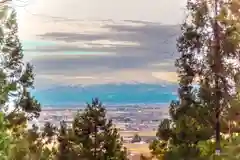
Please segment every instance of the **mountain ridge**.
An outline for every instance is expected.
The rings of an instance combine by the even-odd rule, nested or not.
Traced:
[[[97,85],[84,87],[82,86],[73,86],[71,87],[62,85],[54,86],[54,87],[42,90],[33,90],[32,92],[35,97],[44,105],[59,105],[82,104],[91,101],[92,98],[98,98],[102,101],[107,104],[147,104],[164,103],[168,103],[172,100],[175,100],[176,98],[177,85],[170,84],[166,85],[156,84],[117,84],[107,84],[103,85]]]

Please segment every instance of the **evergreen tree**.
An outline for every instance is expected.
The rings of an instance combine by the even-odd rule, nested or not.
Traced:
[[[122,138],[121,138],[117,128],[113,127],[112,120],[109,120],[105,125],[103,131],[103,137],[104,141],[102,147],[102,154],[101,159],[112,160],[127,160],[127,150],[124,146],[123,148],[122,141],[123,141]]]
[[[132,143],[139,142],[141,142],[142,138],[137,134],[135,134],[132,139]]]
[[[15,89],[8,92],[8,96],[10,96],[12,101],[15,106],[10,106],[6,104],[5,111],[9,114],[6,118],[10,120],[11,124],[16,123],[14,124],[19,124],[26,120],[30,120],[39,116],[40,108],[40,104],[30,94],[29,89],[34,87],[33,86],[34,79],[33,68],[29,63],[23,64],[23,54],[22,47],[17,34],[18,28],[15,9],[6,4],[2,8],[1,14],[3,22],[1,30],[1,47],[0,51],[2,55],[2,70],[5,75],[7,83],[11,86],[15,88]],[[14,107],[13,109],[10,107]]]
[[[27,130],[27,120],[30,120],[39,116],[40,109],[40,105],[30,94],[29,89],[33,87],[34,76],[32,72],[33,67],[28,63],[25,65],[23,62],[23,54],[21,44],[19,40],[17,35],[18,29],[16,17],[16,13],[14,8],[10,7],[9,3],[1,2],[0,11],[1,26],[0,31],[0,74],[0,100],[1,110],[5,113],[4,117],[4,121],[2,127],[6,127],[5,132],[2,132],[2,138],[6,138],[7,141],[2,140],[2,144],[5,144],[5,148],[11,148],[5,152],[7,155],[6,159],[9,160],[45,160],[50,160],[50,156],[51,152],[43,146],[46,144],[41,141],[47,137],[42,133],[37,132],[36,127],[30,130]],[[11,144],[8,140],[5,135],[7,132],[11,137]],[[5,123],[5,121],[9,121],[9,123]]]
[[[8,133],[7,126],[7,122],[4,118],[4,116],[1,112],[0,114],[0,159],[3,160],[8,160],[9,155],[12,143],[12,139],[10,134]]]
[[[59,160],[66,160],[79,159],[79,154],[77,148],[78,150],[78,148],[74,146],[74,136],[72,131],[71,133],[71,130],[67,128],[67,125],[63,120],[60,124],[60,128],[58,138],[58,147],[56,155],[56,159]]]
[[[141,142],[141,137],[137,134],[136,133],[133,137],[132,141],[130,142],[134,143],[137,142]]]
[[[54,137],[53,136],[44,132],[39,132],[39,128],[37,126],[33,125],[33,127],[28,130],[25,128],[27,127],[22,124],[21,126],[15,127],[15,131],[11,133],[12,141],[12,145],[9,156],[8,155],[8,160],[53,160],[54,156],[53,151],[52,149],[47,147],[49,145],[53,142],[50,140]],[[44,130],[47,130],[48,125],[45,125]],[[51,129],[54,130],[54,128]]]
[[[0,72],[0,92],[1,90],[0,95],[0,106],[3,107],[3,106],[6,102],[8,99],[8,93],[9,89],[7,88],[8,86],[5,79],[5,75],[1,70]]]
[[[235,79],[239,69],[231,60],[239,61],[239,47],[240,41],[239,32],[236,20],[232,15],[230,8],[232,1],[224,2],[222,1],[188,0],[187,5],[188,14],[185,22],[182,26],[182,34],[177,42],[177,47],[181,57],[176,60],[176,66],[178,70],[179,80],[179,101],[175,101],[171,103],[169,110],[172,126],[168,120],[163,121],[159,127],[158,137],[169,142],[168,149],[165,153],[165,159],[182,159],[189,160],[202,158],[198,147],[198,143],[209,139],[221,130],[224,132],[226,126],[224,114],[228,113],[229,102],[233,100],[234,96]],[[220,140],[219,134],[216,134],[217,142]],[[194,88],[193,84],[197,84],[200,88]],[[152,147],[153,151],[158,149]],[[212,13],[217,13],[213,17]],[[217,145],[219,149],[219,142]],[[233,82],[231,85],[229,82]],[[220,129],[220,123],[222,124]],[[217,6],[215,11],[215,6]]]
[[[92,160],[122,160],[127,159],[126,149],[122,145],[122,141],[119,134],[117,130],[113,125],[111,120],[106,120],[106,110],[98,100],[99,99],[94,99],[90,105],[89,103],[83,113],[79,113],[75,116],[73,124],[74,138],[74,144],[78,146],[79,154],[79,159]]]
[[[227,142],[223,148],[223,152],[222,157],[221,155],[222,160],[236,160],[240,159],[240,136],[235,136],[237,137],[233,137],[232,140],[233,141]]]
[[[164,160],[165,156],[165,155],[168,151],[169,150],[168,143],[167,141],[157,140],[158,139],[154,140],[154,141],[150,143],[149,148],[151,152],[152,156],[159,160]]]
[[[142,153],[140,156],[140,160],[152,160],[152,158],[150,157],[144,156]]]

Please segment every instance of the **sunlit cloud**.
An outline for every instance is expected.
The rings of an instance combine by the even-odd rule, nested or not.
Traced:
[[[180,30],[179,23],[181,23],[183,16],[182,8],[185,4],[185,0],[175,1],[176,0],[162,1],[155,0],[150,3],[144,0],[134,0],[130,2],[125,0],[119,1],[102,0],[101,2],[96,0],[73,0],[69,1],[57,0],[26,0],[30,2],[24,7],[16,6],[18,14],[19,26],[19,34],[24,50],[24,59],[34,65],[34,71],[36,74],[36,85],[40,87],[57,84],[94,84],[117,83],[149,83],[176,82],[176,76],[172,73],[175,69],[173,60],[177,57],[175,44]],[[143,10],[148,11],[143,14]]]

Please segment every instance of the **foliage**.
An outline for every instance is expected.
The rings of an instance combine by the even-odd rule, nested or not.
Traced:
[[[223,149],[223,153],[221,157],[224,160],[236,160],[240,159],[240,137],[239,135],[235,137],[233,137],[231,138],[229,143],[229,141],[226,142],[224,147]]]
[[[216,144],[207,141],[213,137],[216,129],[218,129],[217,120],[220,115],[221,132],[225,133],[229,131],[228,121],[234,119],[234,114],[239,110],[238,103],[235,99],[234,87],[236,86],[237,78],[239,72],[239,68],[228,60],[233,59],[239,61],[240,28],[238,28],[238,23],[232,15],[231,8],[233,6],[230,1],[224,3],[216,2],[219,7],[216,16],[212,16],[214,8],[214,1],[197,0],[199,1],[187,0],[187,13],[186,22],[181,26],[182,33],[177,42],[177,48],[180,55],[175,64],[179,78],[179,100],[171,103],[169,108],[169,112],[171,120],[164,119],[159,126],[157,135],[163,142],[153,142],[150,146],[154,155],[160,159],[159,155],[165,159],[182,159],[186,160],[199,159],[208,159],[213,154]],[[219,40],[219,46],[216,45],[216,40]],[[164,145],[160,147],[161,144],[168,144],[167,147]],[[198,88],[193,86],[197,84]]]
[[[38,127],[34,125],[31,129],[27,130],[25,126],[24,125],[18,126],[12,134],[13,141],[13,145],[11,149],[10,154],[8,158],[10,160],[30,160],[28,159],[35,160],[50,160],[54,158],[53,152],[52,149],[47,147],[52,141],[53,135],[55,135],[56,134],[51,134],[51,132],[47,132],[47,130],[51,130],[52,131],[56,130],[53,126],[49,126],[47,123],[44,128],[44,132],[39,132],[39,131]],[[53,129],[49,129],[49,127],[51,128]]]
[[[131,142],[133,143],[140,142],[141,142],[141,137],[137,134],[136,133],[133,137]]]
[[[67,128],[67,125],[63,120],[60,124],[60,128],[58,138],[58,146],[56,154],[56,159],[59,160],[66,160],[79,159],[79,155],[80,156],[78,151],[78,147],[74,146],[74,142],[73,142],[75,138],[73,132],[70,131],[72,130]]]
[[[8,132],[7,127],[7,122],[4,118],[4,116],[1,112],[0,114],[0,159],[3,160],[8,160],[9,152],[11,148],[12,140],[11,136]]]
[[[0,7],[1,28],[0,29],[0,47],[1,64],[0,77],[0,101],[1,109],[5,114],[0,116],[2,121],[2,116],[5,118],[1,123],[1,129],[6,129],[1,132],[2,143],[2,149],[6,148],[5,149],[5,159],[10,160],[30,160],[42,160],[44,159],[49,160],[51,152],[45,147],[46,143],[42,141],[47,137],[50,137],[50,135],[43,135],[47,133],[46,130],[42,133],[39,133],[36,126],[33,129],[27,130],[27,121],[39,116],[40,109],[40,105],[30,94],[29,89],[33,88],[34,76],[33,72],[33,67],[29,63],[25,64],[23,62],[23,54],[22,47],[17,34],[18,30],[16,15],[15,9],[8,5],[9,3],[4,4],[2,3]],[[10,137],[10,142],[8,137]]]
[[[169,149],[168,144],[168,142],[163,140],[162,141],[160,140],[154,140],[149,146],[150,151],[151,149],[151,154],[155,157],[160,160],[163,160],[164,159],[164,155],[166,154]]]
[[[205,141],[200,142],[198,145],[199,149],[200,147],[201,156],[202,158],[212,160],[216,160],[214,159],[221,160],[236,160],[240,158],[239,149],[240,151],[239,141],[240,143],[240,136],[238,135],[239,136],[234,136],[229,139],[222,139],[221,148],[222,146],[222,152],[220,156],[218,156],[214,155],[215,146],[215,142],[211,140]]]
[[[142,153],[140,156],[140,160],[152,160],[152,157],[144,156]]]
[[[0,106],[3,107],[8,100],[8,92],[12,89],[10,85],[8,85],[5,79],[6,79],[6,78],[5,74],[1,71],[0,72]]]
[[[9,106],[8,103],[5,103],[5,112],[10,115],[6,117],[12,123],[10,124],[23,122],[18,113],[22,112],[27,113],[21,118],[25,119],[30,120],[39,116],[40,109],[40,105],[35,98],[30,95],[29,89],[33,87],[34,77],[33,70],[33,66],[28,63],[24,64],[23,61],[23,53],[21,44],[17,34],[18,32],[18,28],[16,14],[15,9],[8,5],[4,5],[3,7],[1,6],[2,24],[1,31],[1,38],[0,36],[1,48],[0,50],[1,54],[1,66],[2,64],[1,71],[5,76],[4,82],[12,89],[7,91],[8,98],[11,97],[11,101],[14,106]],[[19,121],[11,121],[12,119],[18,117]]]
[[[77,148],[78,155],[79,155],[78,159],[95,160],[123,160],[127,159],[127,155],[125,147],[123,149],[122,140],[119,134],[117,129],[113,125],[111,120],[106,120],[106,111],[98,99],[94,99],[91,104],[87,104],[86,108],[81,114],[80,112],[75,116],[74,121],[72,127],[74,135],[72,141]]]

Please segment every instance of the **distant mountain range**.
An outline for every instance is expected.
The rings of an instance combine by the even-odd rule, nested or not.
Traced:
[[[90,102],[92,98],[98,98],[105,104],[113,105],[114,104],[126,105],[127,104],[161,104],[168,103],[172,100],[174,100],[177,98],[176,94],[177,88],[177,84],[167,84],[163,85],[157,84],[126,84],[123,83],[119,84],[106,84],[102,85],[80,86],[55,86],[51,88],[40,90],[33,90],[32,93],[43,106],[62,106],[82,104],[86,104],[86,102]]]

